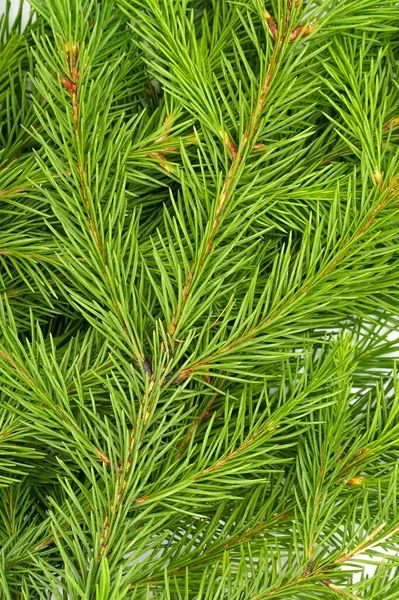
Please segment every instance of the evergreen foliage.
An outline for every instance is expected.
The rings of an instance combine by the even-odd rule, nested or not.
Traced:
[[[10,26],[9,1],[0,26],[0,598],[6,600],[60,599],[83,600],[307,600],[312,599],[395,600],[399,599],[399,516],[398,505],[399,381],[394,362],[399,316],[399,66],[399,4],[388,0],[30,0],[35,13],[23,30],[21,12]]]

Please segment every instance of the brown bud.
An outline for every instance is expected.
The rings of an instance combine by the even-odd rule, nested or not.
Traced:
[[[354,476],[354,477],[347,481],[347,485],[352,486],[360,486],[364,483],[365,479],[365,477],[361,476]]]
[[[60,81],[64,88],[65,88],[71,93],[76,93],[77,87],[76,83],[75,83],[68,78],[66,77],[61,77]]]
[[[237,152],[237,151],[235,146],[229,137],[229,136],[226,131],[224,134],[225,143],[230,153],[233,158],[236,156]]]
[[[108,466],[110,464],[110,460],[108,456],[104,455],[106,454],[100,450],[96,448],[95,449],[95,453],[98,459],[106,465]]]
[[[388,130],[392,127],[393,128],[398,126],[399,124],[399,117],[397,117],[393,119],[382,128],[383,131],[387,131]]]
[[[143,502],[147,501],[150,497],[150,495],[147,495],[136,499],[135,502],[137,504],[143,503]]]
[[[265,8],[264,11],[264,17],[268,26],[273,39],[276,39],[278,34],[278,29],[277,24],[270,14],[268,12]]]
[[[171,169],[167,163],[167,161],[166,157],[162,154],[158,152],[152,152],[147,155],[150,157],[156,159],[157,164],[166,171],[171,173]]]
[[[311,33],[312,33],[313,29],[311,24],[306,25],[308,26],[301,25],[295,28],[290,35],[290,38],[289,38],[291,42],[295,40],[300,34],[302,38],[306,37]]]

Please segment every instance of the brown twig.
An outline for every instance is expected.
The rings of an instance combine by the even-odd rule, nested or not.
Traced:
[[[351,594],[351,593],[345,590],[340,586],[336,585],[329,579],[322,579],[324,580],[320,580],[322,584],[343,597],[352,600],[363,600],[360,596]]]
[[[68,77],[61,77],[61,83],[66,90],[69,91],[72,105],[72,115],[74,126],[74,136],[77,141],[79,138],[79,110],[78,95],[80,79],[80,71],[78,65],[79,49],[76,43],[72,44],[68,43],[65,46],[66,57],[69,67]],[[103,243],[100,234],[95,226],[87,190],[88,186],[87,181],[87,170],[77,156],[76,161],[77,169],[80,181],[80,186],[87,214],[89,229],[96,244],[103,261],[103,266],[102,273],[105,281],[110,289],[111,288],[106,270],[107,258],[104,253]],[[110,299],[114,307],[122,327],[129,339],[128,328],[126,323],[121,315],[119,307],[114,299]],[[138,344],[135,344],[136,348],[135,353],[135,360],[140,366],[143,362],[144,358],[138,348]]]
[[[7,352],[1,349],[0,350],[0,357],[3,357],[19,374],[30,386],[34,386],[34,382],[28,375],[11,357]]]
[[[25,187],[20,187],[13,189],[9,189],[11,190],[6,189],[0,190],[0,197],[18,195],[30,189],[33,189],[33,186],[23,186]]]
[[[190,429],[187,435],[181,443],[179,450],[176,456],[176,460],[180,459],[183,453],[184,449],[190,441],[198,427],[204,422],[210,419],[212,415],[212,411],[211,409],[215,402],[217,394],[215,394],[199,417],[195,420]]]
[[[389,186],[384,199],[379,202],[372,212],[368,219],[351,238],[342,244],[341,250],[337,257],[320,273],[318,273],[295,294],[286,298],[284,304],[274,310],[270,316],[253,327],[246,333],[227,345],[208,356],[207,358],[197,362],[181,371],[175,380],[181,381],[192,375],[195,371],[211,363],[213,359],[237,347],[250,341],[266,326],[279,316],[301,297],[305,297],[314,283],[317,283],[328,276],[348,253],[343,251],[348,246],[364,234],[374,222],[377,215],[388,203],[397,192],[399,182],[399,178],[390,181]]]
[[[171,169],[168,164],[167,161],[166,157],[160,152],[150,152],[147,157],[154,158],[155,158],[158,165],[163,169],[169,173],[171,172]]]
[[[66,56],[69,67],[68,77],[62,76],[60,79],[62,86],[69,92],[71,100],[74,132],[75,139],[78,140],[79,136],[79,111],[78,94],[80,78],[80,72],[77,65],[79,53],[78,45],[67,43],[65,47]],[[76,158],[77,169],[81,183],[81,189],[88,217],[88,225],[97,246],[101,254],[103,254],[103,244],[100,236],[95,226],[93,217],[87,192],[87,183],[86,181],[87,171],[80,162],[78,158]]]
[[[122,461],[119,466],[119,475],[117,485],[117,496],[115,500],[111,502],[110,511],[106,513],[102,529],[102,534],[100,540],[100,548],[98,556],[98,561],[100,561],[106,554],[109,542],[109,535],[111,528],[111,520],[115,519],[123,502],[124,494],[127,486],[129,473],[132,465],[132,455],[135,442],[135,427],[133,427],[130,434],[129,439],[128,455],[126,461]]]
[[[207,236],[206,244],[203,244],[190,269],[183,287],[182,299],[180,305],[175,308],[172,318],[169,333],[173,336],[177,328],[179,320],[187,300],[190,294],[194,278],[197,272],[201,272],[205,262],[211,251],[215,235],[217,231],[224,213],[228,200],[234,190],[237,179],[237,174],[246,154],[247,150],[252,148],[259,126],[259,119],[264,107],[267,96],[270,90],[270,84],[278,63],[278,56],[280,49],[280,45],[276,45],[272,52],[269,62],[264,81],[259,93],[258,99],[251,115],[250,121],[246,128],[240,145],[237,150],[232,143],[228,134],[229,133],[225,133],[225,142],[232,157],[232,161],[224,181],[219,195],[214,217],[209,229]]]
[[[334,563],[339,565],[349,561],[356,557],[356,556],[365,552],[366,551],[378,546],[399,532],[399,526],[397,526],[392,530],[386,534],[383,538],[376,539],[379,533],[387,526],[385,522],[379,526],[370,534],[366,538],[365,540],[358,545],[355,549],[351,551],[339,558],[334,561]]]
[[[278,523],[284,520],[288,517],[288,513],[284,511],[280,513],[274,513],[268,520],[260,522],[251,527],[247,528],[244,532],[231,537],[226,541],[214,547],[210,550],[202,555],[196,562],[188,566],[193,569],[203,567],[203,562],[213,556],[224,553],[225,551],[254,539],[265,532],[269,528]],[[164,575],[162,575],[135,581],[130,583],[131,590],[139,584],[144,585],[148,583],[155,582],[163,579]],[[176,575],[185,570],[186,566],[187,565],[168,571],[168,576]]]

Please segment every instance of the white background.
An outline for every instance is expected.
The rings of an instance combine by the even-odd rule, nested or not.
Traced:
[[[19,0],[11,0],[11,22],[12,22],[16,15],[19,7]],[[0,0],[0,14],[4,14],[6,4],[6,0]],[[26,20],[26,16],[29,12],[29,6],[26,2],[24,8],[25,22]]]

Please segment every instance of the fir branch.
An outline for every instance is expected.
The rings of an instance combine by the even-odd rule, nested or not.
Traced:
[[[211,600],[337,598],[393,600],[397,597],[399,387],[394,357],[398,324],[398,122],[397,9],[395,0],[345,0],[230,3],[226,1],[135,0],[103,1],[31,0],[36,14],[22,30],[22,3],[14,26],[9,24],[10,1],[0,25],[0,454],[0,587],[5,598],[59,598]]]

